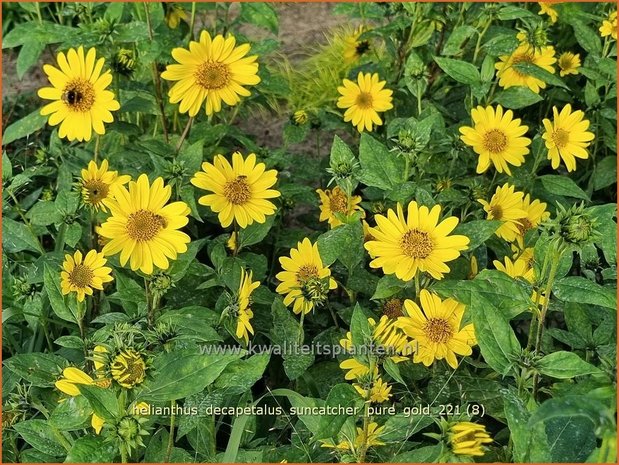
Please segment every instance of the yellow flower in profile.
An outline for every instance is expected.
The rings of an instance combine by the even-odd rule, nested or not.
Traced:
[[[363,55],[367,54],[371,47],[369,40],[359,40],[360,36],[366,31],[364,27],[361,26],[344,35],[343,40],[344,49],[343,54],[344,61],[348,64],[356,63]]]
[[[449,434],[449,440],[453,454],[459,455],[478,456],[483,456],[485,452],[484,444],[493,442],[490,436],[486,431],[485,426],[470,422],[458,422],[451,426]]]
[[[344,122],[352,121],[353,126],[357,127],[359,132],[366,130],[371,132],[374,125],[379,126],[383,123],[378,113],[387,111],[393,108],[392,101],[392,91],[384,88],[386,81],[379,81],[379,77],[377,73],[372,74],[359,72],[356,83],[347,79],[343,79],[343,86],[338,87],[338,91],[341,95],[337,102],[337,108],[346,109],[344,116]]]
[[[538,14],[541,15],[545,14],[548,15],[552,24],[556,23],[558,18],[558,14],[556,10],[552,7],[552,3],[548,2],[538,2],[539,6],[540,6],[540,10]]]
[[[560,70],[560,76],[565,76],[571,74],[575,75],[579,74],[579,69],[581,66],[581,62],[579,54],[575,54],[570,52],[564,52],[559,56],[558,61],[558,66]]]
[[[524,156],[528,154],[531,140],[523,136],[528,131],[528,126],[521,125],[521,118],[514,119],[512,110],[505,111],[499,104],[496,109],[491,106],[485,107],[479,106],[471,111],[471,115],[474,127],[465,126],[458,128],[461,134],[460,139],[466,144],[472,147],[479,156],[476,172],[480,174],[485,172],[492,164],[499,173],[506,173],[511,176],[509,165],[520,166],[524,163]]]
[[[86,295],[93,295],[93,289],[103,290],[103,284],[112,281],[111,268],[104,266],[107,261],[102,253],[95,250],[89,251],[84,258],[82,254],[78,249],[73,256],[66,254],[62,267],[61,276],[61,291],[64,296],[72,292],[76,292],[78,302],[83,302]]]
[[[522,63],[531,63],[538,66],[551,73],[555,73],[552,65],[556,62],[554,46],[545,46],[540,48],[532,47],[528,44],[521,44],[510,56],[499,56],[500,61],[495,66],[499,80],[499,85],[505,89],[516,86],[528,87],[532,91],[537,93],[546,87],[546,83],[540,79],[534,77],[524,73],[517,69],[514,65]]]
[[[250,307],[250,299],[252,292],[260,286],[260,281],[253,282],[252,279],[253,272],[250,270],[248,274],[245,269],[241,269],[241,276],[238,297],[238,309],[237,320],[236,337],[244,339],[246,344],[249,344],[249,333],[254,334],[253,328],[250,322],[253,317],[253,312]]]
[[[87,168],[81,170],[81,186],[83,202],[96,210],[107,211],[103,201],[111,197],[112,188],[118,185],[123,185],[129,182],[131,177],[127,175],[118,176],[118,172],[108,170],[108,161],[104,159],[99,167],[95,161],[90,161]]]
[[[202,171],[197,172],[190,181],[194,186],[212,193],[199,198],[198,202],[202,205],[209,206],[213,212],[218,213],[218,218],[223,228],[230,226],[234,220],[242,229],[255,222],[262,224],[266,221],[266,217],[276,213],[276,206],[267,199],[280,197],[280,192],[271,188],[277,181],[277,170],[271,170],[265,171],[266,167],[265,163],[256,163],[256,155],[251,152],[245,160],[239,151],[232,154],[232,166],[223,155],[216,155],[212,163],[206,162],[202,163]]]
[[[379,377],[371,383],[372,384],[366,388],[357,382],[353,386],[363,399],[372,403],[381,403],[387,401],[392,396],[391,391],[392,387],[384,381]]]
[[[528,262],[524,259],[520,258],[513,261],[508,257],[504,257],[504,263],[498,260],[494,260],[493,263],[496,269],[503,272],[515,279],[521,277],[530,283],[532,283],[534,279],[534,270],[530,267]]]
[[[131,389],[144,381],[146,372],[146,364],[141,354],[133,349],[125,349],[118,354],[112,361],[111,372],[113,379],[117,381],[119,385],[127,389]]]
[[[230,235],[228,240],[226,242],[226,246],[229,250],[234,251],[236,250],[237,246],[237,242],[238,238],[237,237],[238,235],[234,230]]]
[[[518,228],[519,230],[519,234],[516,239],[520,248],[524,248],[524,241],[525,235],[529,230],[537,228],[541,223],[549,218],[550,214],[546,209],[547,204],[536,199],[532,201],[530,195],[526,194],[523,200],[521,207],[526,213],[527,215],[519,220]]]
[[[285,295],[284,304],[288,306],[293,305],[294,314],[307,314],[317,305],[322,303],[326,298],[328,291],[337,287],[335,280],[331,276],[331,272],[328,267],[324,267],[319,253],[317,244],[313,244],[306,238],[301,242],[297,243],[297,248],[290,249],[290,257],[280,257],[279,261],[284,271],[277,274],[276,278],[281,282],[275,290],[280,294]]]
[[[605,37],[610,36],[616,40],[617,38],[617,10],[610,12],[607,19],[603,21],[601,27],[600,25],[599,30],[601,37]]]
[[[113,122],[112,111],[117,111],[120,107],[112,92],[105,89],[112,83],[112,76],[109,70],[102,73],[104,58],[96,59],[96,49],[91,47],[85,55],[83,46],[76,49],[70,48],[66,55],[62,52],[58,53],[57,58],[58,68],[48,64],[44,65],[43,69],[52,87],[45,87],[38,90],[38,96],[44,99],[53,101],[41,109],[41,115],[45,116],[50,115],[48,122],[52,127],[60,124],[58,136],[70,140],[87,141],[91,140],[93,129],[96,134],[105,134],[104,124]]]
[[[336,214],[338,214],[345,218],[349,217],[356,211],[361,212],[361,217],[365,218],[365,213],[360,204],[362,200],[361,196],[348,196],[338,185],[330,190],[317,189],[316,191],[319,195],[321,201],[320,210],[321,211],[319,221],[327,221],[332,228],[343,224],[341,220]]]
[[[459,257],[461,252],[467,248],[469,240],[466,236],[458,235],[449,235],[458,224],[458,217],[448,217],[439,223],[439,218],[441,207],[437,204],[430,210],[425,206],[418,207],[417,202],[413,201],[408,204],[407,218],[405,217],[401,204],[397,203],[397,214],[390,208],[386,216],[380,215],[375,216],[377,226],[369,229],[374,239],[363,244],[373,258],[370,264],[371,268],[382,268],[385,274],[394,274],[400,279],[407,281],[411,280],[418,271],[429,273],[434,279],[442,279],[451,269],[445,264]]]
[[[438,296],[423,289],[420,293],[421,308],[414,302],[407,299],[405,303],[406,316],[398,318],[397,324],[406,334],[414,339],[417,345],[413,360],[416,363],[422,363],[426,366],[430,366],[434,361],[444,359],[455,370],[459,364],[455,355],[468,356],[472,354],[472,346],[477,344],[473,325],[469,324],[460,329],[461,323],[464,312],[464,305],[450,298],[443,301]]]
[[[378,427],[378,424],[375,422],[368,423],[367,434],[363,431],[363,429],[357,426],[357,434],[354,443],[355,449],[359,449],[359,448],[364,446],[368,447],[385,445],[385,443],[380,440],[380,437],[383,433],[385,428],[384,426]]]
[[[370,373],[369,367],[362,363],[358,360],[354,358],[350,358],[345,360],[340,363],[339,367],[343,370],[348,370],[345,374],[345,380],[353,380],[362,378],[366,376]]]
[[[179,5],[175,3],[164,3],[166,10],[165,20],[169,28],[176,29],[182,20],[187,21],[188,17],[184,9]]]
[[[176,259],[178,254],[186,252],[190,237],[186,234],[177,230],[188,224],[189,207],[183,201],[167,203],[171,196],[171,186],[164,186],[163,178],[157,178],[151,185],[146,174],[141,174],[137,181],[130,181],[128,190],[123,186],[117,186],[113,192],[114,198],[105,201],[105,205],[110,209],[111,215],[101,227],[99,234],[103,237],[109,239],[102,250],[105,255],[112,255],[120,253],[120,262],[123,266],[130,260],[131,270],[140,270],[146,274],[153,274],[153,265],[165,271],[169,266],[169,259]]]
[[[534,254],[534,248],[529,247],[522,249],[512,244],[512,250],[514,253],[511,260],[516,260],[520,259],[524,260],[529,268],[533,268],[535,263]]]
[[[515,187],[505,183],[503,186],[497,187],[495,193],[489,202],[482,199],[478,199],[487,214],[487,220],[495,220],[503,222],[494,234],[509,242],[515,241],[521,230],[521,220],[527,216],[527,212],[523,208],[524,192],[515,191]]]
[[[172,56],[179,64],[169,64],[161,76],[162,78],[171,81],[178,81],[173,85],[168,94],[172,104],[180,103],[179,112],[195,116],[204,102],[207,116],[221,111],[222,101],[229,106],[234,106],[240,102],[240,96],[250,96],[250,92],[244,86],[259,84],[257,56],[246,56],[250,49],[249,43],[237,46],[235,37],[229,34],[225,39],[221,34],[212,38],[207,31],[202,31],[199,42],[190,41],[189,49],[177,48],[172,49]]]
[[[551,161],[552,168],[556,170],[559,166],[562,159],[569,173],[576,170],[576,158],[586,159],[590,156],[586,149],[595,137],[594,133],[587,131],[590,124],[589,120],[584,119],[584,113],[581,109],[573,112],[570,104],[566,104],[563,108],[560,113],[557,108],[553,106],[553,121],[544,118],[543,123],[546,131],[543,133],[542,137],[548,150],[548,154],[547,158]]]
[[[294,125],[299,126],[306,124],[309,118],[308,113],[304,110],[298,110],[293,113],[291,119]]]

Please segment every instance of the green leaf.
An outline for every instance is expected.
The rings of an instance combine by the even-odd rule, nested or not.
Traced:
[[[38,239],[28,227],[23,223],[4,217],[2,221],[2,241],[4,253],[16,253],[24,251],[29,251],[42,253],[44,252],[40,244]]]
[[[570,19],[570,23],[573,29],[577,42],[588,52],[597,55],[601,55],[602,49],[601,40],[597,31],[595,31],[588,26],[579,18],[572,17]]]
[[[570,418],[577,417],[581,417],[589,420],[597,427],[606,424],[613,416],[605,406],[600,402],[584,395],[575,395],[549,399],[542,403],[533,413],[529,421],[529,426],[533,426],[540,422],[545,422],[550,419],[564,417]]]
[[[212,327],[218,323],[219,314],[217,314],[213,311],[203,307],[196,306],[192,306],[177,310],[169,310],[163,313],[157,320],[158,323],[163,322],[174,327],[179,335],[188,336],[195,340],[205,343],[222,341],[221,335]],[[215,322],[210,318],[215,315]]]
[[[355,161],[355,157],[352,151],[348,145],[339,137],[335,134],[331,148],[330,157],[330,164],[331,168],[336,168],[342,164],[352,165]]]
[[[372,339],[372,331],[367,317],[358,303],[354,307],[350,325],[351,336],[353,345],[357,347],[363,346],[369,344]]]
[[[521,109],[536,104],[544,99],[538,94],[525,87],[511,87],[501,92],[495,97],[494,101],[506,108],[513,109]]]
[[[185,145],[178,156],[177,161],[182,164],[188,175],[191,176],[199,170],[203,159],[204,140],[202,139],[190,145]]]
[[[499,9],[497,16],[500,20],[504,21],[508,21],[517,19],[528,18],[534,18],[537,16],[527,9],[512,5],[507,5],[509,6],[504,6]]]
[[[121,415],[118,401],[114,392],[112,389],[107,389],[94,385],[77,384],[77,386],[83,396],[87,399],[95,413],[101,418],[107,421],[114,421]]]
[[[76,36],[82,30],[69,26],[65,26],[50,22],[43,21],[42,23],[28,22],[18,24],[3,38],[2,49],[13,48],[27,44],[33,41],[37,41],[46,44],[52,44],[70,40]]]
[[[405,165],[404,159],[389,151],[386,146],[381,143],[363,131],[360,138],[359,153],[359,159],[362,171],[360,177],[360,181],[366,185],[389,191],[401,183]]]
[[[44,420],[33,419],[23,421],[16,423],[13,427],[27,443],[39,451],[52,456],[57,457],[64,456],[67,452],[58,439],[61,433],[56,430]],[[63,438],[65,442],[67,440]]]
[[[386,442],[399,442],[404,441],[416,433],[424,429],[433,423],[431,416],[425,415],[408,414],[398,413],[398,414],[390,416],[384,424],[385,429],[380,438]]]
[[[279,27],[278,15],[275,9],[271,4],[265,3],[240,3],[241,9],[240,20],[268,30],[277,36]]]
[[[501,221],[491,220],[475,220],[465,223],[459,223],[452,234],[463,235],[469,238],[470,241],[467,250],[471,252],[483,244],[490,238],[501,225]]]
[[[566,302],[575,302],[593,305],[598,305],[606,308],[617,309],[617,298],[615,289],[603,287],[583,277],[569,276],[556,281],[553,288],[553,292],[557,298]]]
[[[458,82],[469,85],[478,84],[481,82],[481,78],[478,68],[470,63],[464,61],[442,57],[434,57],[434,60],[445,73]]]
[[[47,226],[53,224],[57,224],[62,221],[62,217],[58,211],[54,202],[48,201],[37,201],[28,212],[26,216],[32,225],[41,226]]]
[[[20,81],[26,73],[38,60],[45,47],[45,44],[35,39],[28,39],[26,43],[22,47],[17,58],[16,66],[17,76]]]
[[[87,399],[83,396],[78,396],[74,397],[70,397],[57,405],[53,411],[49,419],[49,424],[57,429],[61,431],[76,431],[84,428],[91,418],[93,411]]]
[[[541,80],[549,84],[569,90],[569,87],[564,83],[562,79],[548,71],[532,63],[522,62],[513,65],[515,69],[523,74],[528,75]]]
[[[545,190],[550,193],[556,195],[576,198],[589,201],[588,195],[580,188],[576,184],[576,183],[566,176],[558,175],[544,175],[539,178]]]
[[[442,55],[449,56],[457,55],[462,49],[466,41],[474,35],[477,31],[477,29],[469,25],[464,25],[455,27],[449,36],[442,50]]]
[[[597,165],[592,175],[593,185],[593,189],[596,191],[605,188],[614,184],[617,182],[617,156],[608,156],[601,160]]]
[[[480,295],[473,294],[471,298],[471,304],[469,308],[469,314],[473,322],[475,330],[475,334],[484,359],[488,365],[503,376],[507,375],[510,371],[513,363],[519,356],[521,349],[520,345],[508,321],[490,301]]]
[[[351,269],[362,260],[364,254],[363,243],[363,230],[361,222],[357,221],[353,223],[341,225],[322,234],[317,240],[318,249],[324,266],[330,266],[339,258],[346,267]]]
[[[173,282],[178,282],[184,277],[188,270],[190,265],[194,262],[195,257],[207,240],[205,238],[190,242],[185,253],[179,254],[177,259],[172,262],[169,269],[167,270],[167,274],[172,277]]]
[[[392,458],[393,463],[436,463],[443,451],[443,447],[440,443],[435,445],[425,446],[414,449],[414,450],[400,453]]]
[[[48,117],[40,115],[40,109],[37,109],[28,115],[5,128],[2,139],[2,143],[4,147],[16,140],[23,138],[30,135],[44,127]]]
[[[53,387],[55,382],[60,378],[63,368],[67,365],[67,361],[63,358],[56,355],[40,353],[26,353],[15,355],[4,361],[4,365],[11,371],[18,375],[25,380],[37,387]]]
[[[240,247],[245,247],[259,243],[265,238],[272,227],[275,219],[275,214],[267,217],[265,223],[259,223],[255,222],[245,228],[240,230],[239,235]]]
[[[216,381],[214,387],[223,391],[226,396],[241,394],[250,390],[257,381],[261,379],[270,359],[270,353],[259,353],[245,360],[238,360],[234,361],[227,366]]]
[[[395,274],[390,275],[385,275],[379,280],[374,293],[371,298],[371,300],[378,300],[387,298],[392,296],[396,294],[406,287],[406,283],[398,278],[397,278]]]
[[[592,422],[585,418],[580,417],[568,418],[563,417],[561,418],[554,418],[545,422],[545,428],[549,446],[551,463],[583,463],[596,447],[596,437]]]
[[[545,356],[537,362],[536,367],[541,374],[555,378],[562,379],[570,379],[576,377],[591,374],[601,373],[600,369],[586,362],[573,352],[559,351]]]
[[[61,291],[60,280],[60,271],[54,270],[46,263],[44,266],[44,287],[53,310],[56,315],[63,320],[73,323],[77,323],[77,310],[75,302],[73,298],[66,299],[70,302],[66,303]]]
[[[209,385],[213,383],[229,363],[239,359],[240,354],[226,353],[206,353],[202,354],[185,350],[162,354],[156,357],[153,366],[155,373],[152,378],[145,382],[142,390],[136,397],[141,400],[156,402],[167,402],[173,400],[180,399],[199,392]]]
[[[106,437],[89,435],[81,437],[75,441],[66,458],[64,463],[114,463],[117,456],[117,447],[112,441],[106,441]]]
[[[361,409],[363,402],[354,388],[350,384],[342,383],[334,386],[329,393],[325,402],[325,406],[336,408],[354,408],[360,403],[357,408]],[[316,439],[332,438],[337,435],[345,422],[349,417],[345,415],[325,415],[320,418],[319,428],[315,436]]]

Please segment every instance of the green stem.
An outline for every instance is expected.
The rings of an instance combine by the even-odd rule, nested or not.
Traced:
[[[175,407],[175,400],[171,400],[171,405],[170,430],[165,458],[164,462],[169,462],[173,448],[174,442],[175,412],[174,414]]]
[[[187,137],[188,135],[193,122],[193,117],[190,117],[184,129],[180,139],[177,145],[176,150],[175,156],[178,154],[181,148],[183,143]]]
[[[57,233],[55,247],[54,251],[57,253],[63,251],[64,249],[65,241],[65,237],[67,226],[67,224],[63,222],[60,226]]]
[[[363,423],[363,437],[364,441],[359,450],[357,459],[357,463],[365,463],[365,460],[368,448],[368,438],[369,416],[369,408],[370,404],[366,402],[364,406]]]
[[[420,297],[420,292],[421,288],[420,283],[420,277],[421,271],[418,270],[414,278],[416,294],[416,299],[419,303]]]
[[[152,62],[152,76],[155,89],[155,96],[160,110],[162,126],[165,142],[168,143],[169,141],[165,111],[161,90],[161,83],[156,62]],[[154,39],[149,10],[147,3],[144,3],[144,7],[148,31],[149,39],[152,43]]]
[[[239,227],[235,219],[233,222],[234,238],[235,236],[234,245],[233,255],[235,258],[238,254],[240,250],[240,242],[239,231]]]
[[[196,2],[192,2],[191,12],[190,27],[189,36],[190,40],[193,40],[194,38],[195,14],[196,16]]]
[[[300,320],[299,334],[298,339],[298,343],[299,345],[302,344],[304,337],[303,338],[304,334],[303,325],[304,321],[305,313],[302,308],[300,318]]]
[[[492,22],[492,18],[489,18],[484,28],[480,33],[477,40],[475,49],[472,61],[474,65],[476,61],[481,47],[481,42],[485,34],[490,26]]]

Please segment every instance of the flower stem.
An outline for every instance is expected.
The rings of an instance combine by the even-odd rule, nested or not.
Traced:
[[[181,148],[183,143],[188,135],[193,122],[193,117],[190,117],[184,129],[176,148],[176,154],[178,154]]]
[[[166,453],[164,462],[169,462],[171,454],[173,449],[174,441],[175,414],[174,412],[175,408],[175,400],[171,400],[171,405],[170,430],[168,441]]]
[[[304,337],[303,323],[304,323],[305,312],[304,312],[302,308],[301,312],[300,321],[299,333],[298,340],[298,344],[302,344]]]
[[[235,258],[238,254],[240,250],[240,245],[239,228],[237,223],[235,219],[233,222],[234,234],[235,239],[234,242],[234,246],[233,255]]]
[[[191,12],[190,27],[189,35],[189,39],[192,40],[194,39],[194,28],[195,24],[196,6],[196,2],[192,2]]]
[[[420,275],[421,273],[418,269],[417,271],[414,278],[416,295],[416,299],[419,303],[420,296],[420,292],[421,288],[420,283]]]
[[[366,402],[364,406],[363,423],[363,439],[364,439],[363,443],[359,449],[357,460],[357,463],[364,463],[366,456],[368,448],[368,438],[369,416],[369,409],[370,403]]]

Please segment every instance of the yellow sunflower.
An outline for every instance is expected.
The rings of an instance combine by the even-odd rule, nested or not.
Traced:
[[[332,228],[343,224],[336,214],[346,217],[350,216],[356,211],[360,211],[362,219],[365,217],[365,213],[360,204],[362,200],[361,196],[348,196],[338,185],[330,190],[317,189],[316,191],[319,195],[321,201],[320,210],[320,221],[327,221]]]
[[[117,171],[108,171],[108,160],[103,160],[98,167],[95,161],[90,161],[87,168],[81,170],[81,186],[83,202],[96,210],[107,211],[103,201],[111,197],[111,192],[113,187],[119,185],[123,185],[129,182],[131,178],[128,174],[119,176]]]
[[[182,20],[187,22],[188,18],[188,15],[180,5],[175,3],[164,3],[166,11],[165,18],[168,27],[172,29],[176,29],[179,25]]]
[[[524,192],[515,191],[515,187],[506,183],[502,186],[497,188],[489,203],[481,198],[477,200],[482,204],[487,215],[487,220],[497,220],[502,222],[501,226],[496,230],[495,234],[500,237],[509,242],[513,242],[520,233],[522,225],[521,220],[527,217],[527,213],[523,208]]]
[[[90,250],[84,258],[82,254],[78,249],[73,256],[66,254],[62,267],[61,278],[61,291],[64,296],[74,291],[77,295],[77,300],[82,303],[86,295],[93,295],[93,289],[103,290],[103,283],[112,281],[111,268],[104,266],[107,261],[104,257],[104,254],[95,250]]]
[[[552,24],[556,23],[558,18],[558,14],[556,10],[552,7],[552,3],[546,2],[537,2],[540,7],[539,15],[544,15],[544,14],[548,15],[550,20]]]
[[[344,60],[348,65],[356,62],[364,55],[368,53],[371,47],[369,40],[359,40],[359,37],[366,31],[364,27],[361,26],[344,35],[343,40],[343,44],[344,48],[343,55]]]
[[[370,369],[365,364],[354,358],[350,358],[345,360],[340,363],[339,367],[343,370],[348,370],[345,374],[345,380],[357,380],[366,377],[370,373]]]
[[[371,268],[382,268],[385,274],[395,274],[400,279],[407,281],[411,280],[418,271],[427,272],[435,279],[442,279],[450,270],[446,263],[459,257],[461,251],[466,250],[470,240],[465,236],[459,235],[449,235],[458,224],[458,219],[454,217],[448,217],[439,223],[439,217],[441,208],[438,204],[430,210],[425,206],[418,207],[417,202],[413,201],[408,204],[408,213],[406,219],[401,205],[397,203],[397,214],[391,209],[387,211],[387,216],[375,215],[377,226],[369,229],[374,239],[363,244],[373,258],[370,264]]]
[[[515,279],[521,277],[530,283],[532,283],[534,279],[534,271],[526,260],[522,258],[517,259],[513,261],[508,257],[504,257],[504,263],[498,260],[494,260],[493,263],[496,269],[503,272]]]
[[[610,36],[616,40],[617,38],[617,10],[610,12],[608,18],[602,22],[602,24],[599,28],[599,30],[601,37],[605,37]]]
[[[472,346],[477,345],[473,325],[469,324],[464,327],[460,328],[465,306],[450,298],[443,301],[438,296],[423,289],[420,293],[421,308],[414,302],[407,299],[405,303],[406,316],[398,318],[397,324],[406,334],[414,339],[417,345],[413,360],[416,363],[422,363],[426,366],[430,366],[434,361],[444,359],[452,368],[456,369],[458,365],[456,355],[468,356],[472,354]]]
[[[564,52],[559,56],[558,61],[558,66],[560,70],[560,76],[565,76],[571,74],[575,75],[579,74],[579,69],[581,66],[581,62],[579,54],[575,54],[570,52]]]
[[[536,199],[532,201],[530,195],[526,194],[523,200],[521,208],[525,211],[527,215],[519,220],[518,228],[519,230],[519,234],[516,239],[520,248],[524,248],[524,237],[528,230],[537,228],[541,223],[549,218],[550,214],[546,209],[547,204]]]
[[[368,448],[369,447],[386,445],[380,440],[380,436],[384,433],[385,427],[383,426],[379,427],[376,422],[370,422],[367,427],[367,435],[362,428],[356,426],[356,430],[354,440],[345,434],[340,433],[340,441],[336,444],[333,439],[321,439],[320,442],[322,443],[321,447],[326,448],[332,448],[341,451],[349,451],[354,454],[358,452],[360,448],[364,447]]]
[[[383,381],[379,376],[377,379],[372,382],[370,386],[365,387],[358,383],[353,384],[353,386],[363,399],[372,403],[381,403],[387,401],[392,396],[391,391],[392,387],[387,383]]]
[[[511,176],[509,165],[520,166],[524,163],[524,156],[529,153],[530,138],[523,137],[529,127],[522,124],[519,118],[513,119],[513,114],[511,110],[504,111],[499,104],[496,109],[490,106],[486,107],[479,106],[471,111],[474,127],[465,126],[458,128],[461,134],[460,139],[466,144],[472,147],[479,157],[476,173],[484,173],[492,164],[499,173],[505,172]]]
[[[38,96],[44,99],[53,101],[41,109],[41,115],[50,115],[48,122],[52,127],[60,124],[58,133],[61,138],[66,138],[70,141],[90,141],[93,129],[96,134],[105,134],[104,124],[113,122],[112,112],[121,108],[111,91],[106,90],[112,81],[112,76],[109,70],[102,73],[104,58],[96,59],[96,49],[91,47],[85,55],[83,47],[79,47],[77,51],[71,47],[66,55],[60,51],[57,56],[58,68],[48,64],[44,65],[43,69],[47,76],[51,86],[38,89]]]
[[[277,181],[277,170],[271,170],[265,171],[266,167],[265,163],[256,163],[256,155],[251,152],[245,160],[239,151],[232,154],[232,166],[223,155],[216,155],[212,164],[205,161],[202,165],[202,171],[196,173],[190,182],[195,186],[213,193],[198,198],[201,205],[209,206],[213,212],[218,213],[218,217],[222,227],[228,227],[234,220],[242,229],[255,222],[262,224],[266,221],[266,216],[273,215],[276,211],[276,206],[267,199],[280,197],[280,192],[271,188]]]
[[[292,304],[294,314],[307,314],[318,304],[322,303],[326,298],[328,291],[337,287],[335,280],[331,276],[331,272],[328,267],[324,267],[316,244],[312,244],[307,237],[302,242],[298,243],[297,248],[290,249],[290,257],[280,257],[279,261],[284,271],[277,274],[276,278],[281,282],[275,290],[284,296],[284,304],[288,306]]]
[[[118,354],[112,361],[111,372],[113,379],[117,381],[119,385],[127,389],[131,389],[144,381],[146,373],[146,364],[141,354],[133,349],[125,349]]]
[[[178,254],[186,252],[190,237],[186,234],[177,230],[188,224],[189,207],[183,202],[167,203],[171,195],[171,186],[164,186],[163,178],[157,178],[151,185],[146,174],[141,174],[137,181],[130,181],[128,190],[123,186],[117,186],[113,192],[114,198],[105,201],[105,205],[110,209],[111,215],[101,227],[99,234],[103,237],[109,239],[101,251],[106,255],[120,254],[120,261],[123,266],[130,260],[131,270],[140,270],[146,274],[153,274],[153,265],[164,270],[169,267],[168,258],[176,259]]]
[[[579,110],[572,112],[571,104],[568,104],[559,112],[557,108],[553,106],[553,121],[544,118],[543,123],[546,131],[543,133],[542,137],[548,150],[548,154],[547,158],[551,161],[552,168],[556,170],[559,166],[562,159],[569,173],[576,170],[576,158],[586,159],[590,156],[586,149],[595,137],[594,133],[587,131],[590,124],[589,120],[584,119],[584,112]]]
[[[253,312],[250,306],[250,299],[252,292],[260,286],[260,281],[253,282],[252,279],[253,272],[250,270],[248,274],[243,268],[241,271],[241,277],[238,295],[238,309],[237,320],[236,337],[244,339],[246,344],[249,344],[249,333],[254,334],[253,328],[250,322],[253,317]]]
[[[511,55],[499,57],[500,61],[495,66],[499,80],[499,85],[505,89],[515,86],[520,86],[527,87],[534,92],[537,93],[546,87],[546,83],[540,79],[533,77],[518,70],[514,65],[521,63],[531,63],[536,65],[551,73],[555,73],[552,65],[556,62],[554,46],[545,46],[540,48],[532,47],[528,44],[521,44]]]
[[[454,424],[450,427],[449,440],[453,454],[459,455],[478,456],[483,456],[485,452],[484,444],[494,442],[486,431],[485,426],[470,422],[459,422]]]
[[[359,72],[356,83],[347,79],[343,79],[343,86],[338,87],[338,91],[341,95],[337,102],[337,108],[345,108],[344,119],[345,122],[352,121],[353,126],[356,126],[359,132],[366,130],[371,132],[374,125],[381,126],[383,123],[378,113],[392,109],[392,91],[384,88],[386,81],[379,81],[379,77],[377,73],[372,74]]]
[[[250,49],[249,43],[237,46],[235,37],[229,34],[225,39],[221,34],[212,38],[207,31],[202,31],[199,42],[190,41],[189,49],[179,48],[172,49],[172,57],[179,63],[168,65],[161,78],[171,81],[178,81],[173,85],[168,94],[172,104],[180,102],[179,113],[187,113],[191,116],[195,116],[204,102],[207,116],[221,111],[222,101],[229,106],[234,106],[240,102],[240,96],[249,96],[250,92],[243,86],[259,84],[257,56],[246,56]]]

